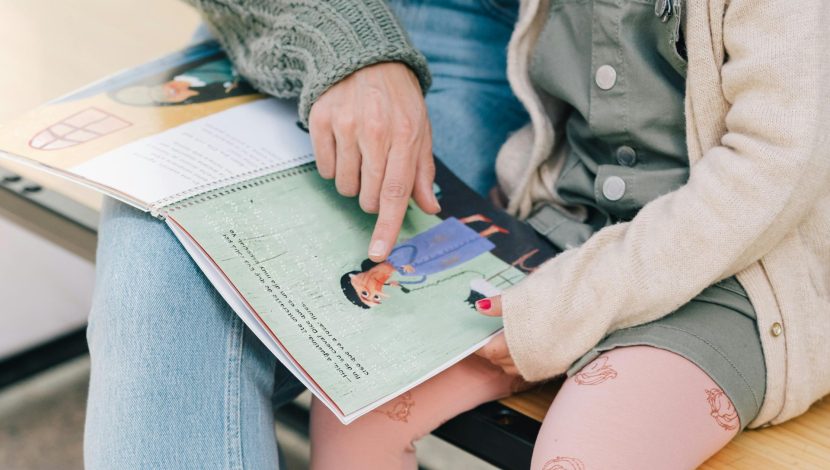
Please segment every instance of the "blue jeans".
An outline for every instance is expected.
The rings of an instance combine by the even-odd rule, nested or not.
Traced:
[[[88,332],[92,367],[85,435],[85,461],[89,469],[152,468],[199,469],[222,468],[276,468],[279,460],[272,411],[304,390],[227,306],[162,222],[118,202],[106,201],[99,230],[97,283]],[[434,130],[434,150],[449,167],[473,188],[483,193],[494,184],[494,156],[508,133],[522,125],[527,117],[507,86],[505,50],[517,9],[516,0],[462,0],[432,1],[392,0],[392,4],[415,43],[428,58],[434,75],[434,86],[426,98]]]
[[[413,43],[427,58],[433,78],[433,84],[426,97],[426,101],[433,130],[433,153],[471,188],[485,195],[495,184],[495,161],[498,150],[510,133],[530,120],[523,107],[513,95],[506,78],[506,58],[507,46],[518,11],[518,0],[390,0],[390,5],[408,32]]]

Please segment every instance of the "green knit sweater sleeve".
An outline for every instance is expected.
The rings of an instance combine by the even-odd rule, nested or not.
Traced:
[[[361,68],[381,62],[398,61],[407,64],[418,76],[422,89],[425,93],[431,81],[425,58],[411,44],[405,33],[384,0],[185,0],[200,11],[219,39],[238,71],[260,91],[278,97],[299,97],[299,112],[301,121],[306,125],[311,106],[322,93],[335,83]]]

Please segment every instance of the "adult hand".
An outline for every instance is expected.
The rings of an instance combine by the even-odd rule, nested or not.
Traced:
[[[506,374],[519,376],[520,374],[510,354],[504,334],[502,333],[494,337],[484,346],[478,350],[475,354],[488,360],[493,364],[501,368]],[[476,302],[476,309],[481,313],[488,316],[502,316],[500,296],[494,296],[494,297],[483,299]]]
[[[312,106],[309,118],[310,133],[320,175],[328,180],[334,178],[339,194],[350,197],[359,196],[360,207],[366,212],[378,214],[368,251],[370,259],[379,263],[386,258],[396,241],[411,196],[424,212],[434,214],[441,210],[433,191],[435,167],[432,155],[431,129],[421,88],[416,76],[406,65],[395,61],[369,66],[359,70],[332,86]]]

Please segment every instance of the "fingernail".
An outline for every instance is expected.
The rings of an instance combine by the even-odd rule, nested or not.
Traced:
[[[436,195],[433,192],[433,200],[436,207],[437,207],[439,212],[441,211],[441,206]]]
[[[492,303],[490,299],[481,299],[476,302],[476,306],[478,310],[480,310],[485,311],[490,309],[492,305]]]
[[[369,257],[381,257],[385,255],[386,249],[386,243],[382,240],[375,240],[371,245],[369,251]]]

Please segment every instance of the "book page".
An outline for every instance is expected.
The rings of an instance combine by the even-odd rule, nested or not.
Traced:
[[[162,206],[217,187],[302,164],[314,160],[309,136],[295,125],[297,118],[294,102],[265,99],[245,104],[186,123],[164,132],[129,143],[70,169],[74,173],[86,179],[100,182],[154,206]]]
[[[97,82],[0,125],[0,155],[91,187],[144,210],[150,210],[195,193],[311,160],[311,146],[307,134],[296,126],[296,102],[267,99],[242,79],[216,43],[207,41]]]
[[[375,217],[361,212],[356,199],[343,198],[335,190],[332,182],[321,179],[312,166],[305,166],[183,202],[166,213],[168,218],[188,233],[221,270],[277,340],[345,416],[392,397],[455,362],[500,329],[502,320],[477,314],[473,301],[499,292],[524,277],[523,271],[497,255],[523,263],[538,250],[528,250],[528,243],[513,243],[508,249],[498,245],[511,239],[511,227],[478,212],[475,201],[466,200],[455,206],[442,200],[445,212],[440,217],[428,215],[413,207],[409,208],[398,244],[387,262],[375,265],[364,258]]]

